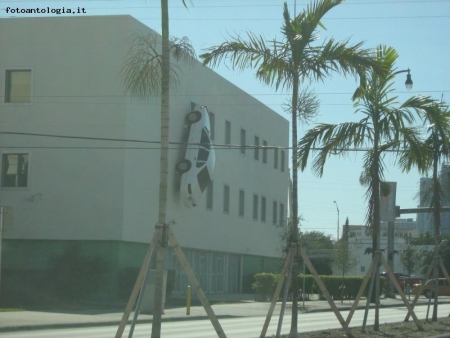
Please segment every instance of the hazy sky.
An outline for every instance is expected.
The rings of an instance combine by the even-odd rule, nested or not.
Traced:
[[[414,86],[411,92],[407,92],[404,86],[406,74],[399,74],[395,84],[399,102],[403,102],[413,94],[424,94],[450,102],[450,0],[348,0],[334,9],[325,16],[323,23],[328,30],[320,32],[321,40],[332,37],[338,40],[365,41],[365,48],[374,48],[380,43],[396,48],[400,56],[396,65],[399,70],[410,68]],[[207,0],[193,0],[188,9],[184,8],[181,0],[169,0],[170,34],[177,37],[187,36],[193,44],[198,55],[205,48],[219,44],[231,35],[243,34],[247,31],[262,35],[268,40],[282,37],[281,31],[283,0],[243,0],[229,1]],[[318,230],[336,236],[337,221],[336,200],[339,207],[341,225],[348,216],[351,224],[363,224],[366,210],[365,189],[358,184],[362,166],[360,154],[350,154],[345,158],[331,158],[326,165],[324,176],[319,179],[308,169],[299,175],[299,212],[305,219],[302,223],[302,231]],[[8,14],[5,7],[20,8],[85,8],[86,14],[73,15],[112,15],[129,14],[160,33],[160,1],[155,0],[139,1],[8,1],[0,0],[0,18],[13,17],[38,16],[37,14]],[[299,125],[300,136],[317,122],[334,123],[358,120],[362,116],[355,113],[351,100],[351,96],[356,86],[356,79],[343,77],[336,73],[324,83],[315,83],[311,85],[321,101],[320,115],[311,125]],[[224,65],[214,70],[289,120],[282,107],[289,96],[261,84],[255,79],[251,71],[234,72]],[[387,157],[385,180],[398,182],[397,204],[403,208],[417,206],[414,197],[418,189],[419,176],[416,171],[404,175],[396,168],[394,159]],[[298,14],[309,2],[305,0],[298,0],[296,6]],[[294,1],[288,1],[292,16],[294,12]]]

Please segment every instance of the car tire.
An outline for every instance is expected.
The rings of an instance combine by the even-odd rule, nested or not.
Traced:
[[[178,173],[182,174],[190,170],[191,166],[191,162],[188,160],[182,160],[177,164],[176,169]]]
[[[192,124],[198,122],[201,118],[201,113],[199,111],[195,111],[190,113],[187,115],[187,120],[188,124]]]
[[[431,290],[426,290],[424,293],[425,297],[428,298],[433,298],[433,291]]]

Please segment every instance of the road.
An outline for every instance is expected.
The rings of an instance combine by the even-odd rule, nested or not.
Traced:
[[[1,338],[54,338],[58,337],[73,338],[85,337],[100,338],[107,338],[114,337],[117,327],[113,326],[98,327],[44,330],[42,330],[2,333]],[[171,322],[164,322],[162,328],[162,337],[167,338],[213,338],[217,337],[210,322],[206,320],[195,320],[191,321]],[[244,318],[226,319],[221,319],[220,322],[228,338],[248,338],[259,337],[265,318],[263,317],[242,317]],[[337,328],[340,328],[340,324],[331,311],[325,312],[305,313],[299,315],[299,332],[305,332]],[[391,308],[382,308],[380,312],[380,323],[397,322],[403,321],[407,311],[405,307],[395,307]],[[151,330],[151,324],[140,324],[136,326],[133,337],[138,338],[149,337]],[[354,315],[351,323],[351,327],[358,327],[362,325],[364,310],[357,310]],[[267,338],[276,333],[278,317],[272,318],[267,334]],[[450,310],[450,304],[443,304],[439,306],[438,317],[447,317]],[[424,319],[426,315],[427,306],[417,306],[415,310],[419,319]],[[290,326],[290,315],[284,317],[282,333],[288,334]],[[373,309],[369,313],[367,325],[373,325]],[[128,327],[124,333],[123,338],[128,337]],[[349,311],[343,311],[342,314],[345,319]],[[430,308],[430,315],[431,317],[432,308]]]

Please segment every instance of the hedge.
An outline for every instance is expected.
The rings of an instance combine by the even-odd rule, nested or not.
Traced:
[[[358,292],[361,286],[365,276],[345,276],[343,279],[342,276],[319,276],[330,294],[334,300],[341,299],[355,299]],[[271,298],[275,291],[276,286],[281,274],[265,273],[254,274],[254,283],[252,284],[252,288],[258,296],[258,298],[266,300]],[[314,294],[318,294],[322,298],[324,297],[321,292],[317,284],[311,275],[304,275],[305,289],[306,290],[302,291],[303,285],[303,275],[298,275],[297,280],[299,293]],[[383,294],[384,282],[384,277],[380,277],[380,294]],[[368,283],[363,296],[367,296],[370,283]]]

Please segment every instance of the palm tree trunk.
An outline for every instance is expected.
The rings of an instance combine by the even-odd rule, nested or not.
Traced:
[[[434,289],[434,303],[433,310],[432,321],[437,321],[438,301],[438,279],[439,263],[440,259],[439,254],[439,246],[440,224],[440,209],[441,205],[440,186],[438,176],[438,154],[434,151],[433,158],[433,210],[434,233],[435,239],[435,246],[434,250],[435,264],[436,264],[434,269],[433,276],[435,288]]]
[[[160,165],[159,207],[158,223],[155,227],[155,231],[159,232],[156,248],[156,272],[154,302],[153,317],[151,338],[159,338],[161,335],[161,323],[163,308],[163,274],[165,255],[165,248],[167,244],[166,217],[167,194],[168,172],[168,149],[169,127],[169,99],[170,95],[169,80],[170,64],[169,31],[168,0],[161,0],[162,28],[162,36],[161,95],[161,142]]]
[[[293,80],[292,111],[292,179],[293,183],[292,196],[292,241],[297,247],[292,271],[291,282],[292,292],[293,296],[291,326],[289,337],[294,338],[298,338],[298,285],[297,281],[298,269],[298,239],[299,235],[298,228],[298,173],[297,150],[297,107],[298,99],[299,77],[296,73]]]
[[[380,158],[379,149],[379,139],[378,120],[379,112],[376,112],[374,120],[374,159],[372,176],[373,175],[373,214],[373,254],[372,259],[376,255],[380,255],[380,188],[379,165]],[[374,268],[375,280],[375,308],[374,331],[379,331],[379,306],[380,290],[379,267],[380,260],[378,256],[377,264]]]

